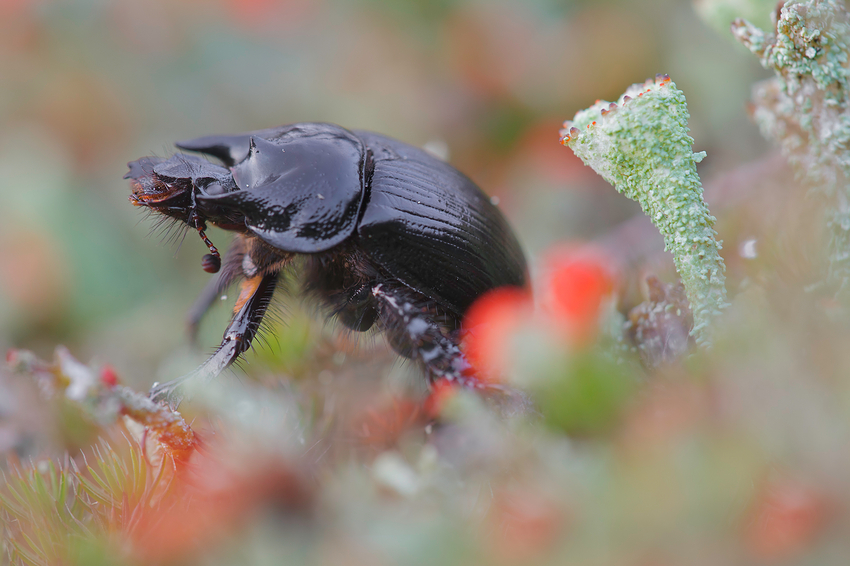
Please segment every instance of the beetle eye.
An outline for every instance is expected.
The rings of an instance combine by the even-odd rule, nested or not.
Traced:
[[[225,191],[224,187],[218,182],[213,182],[202,189],[207,194],[212,196],[217,195],[223,194]]]

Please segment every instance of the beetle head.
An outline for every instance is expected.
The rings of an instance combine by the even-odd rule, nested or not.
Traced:
[[[206,222],[259,239],[277,250],[294,253],[313,253],[329,250],[354,234],[364,198],[367,152],[362,140],[347,130],[331,124],[304,123],[232,136],[210,136],[176,144],[183,149],[200,152],[221,160],[223,165],[214,164],[198,157],[178,153],[168,159],[147,157],[131,163],[127,177],[133,180],[131,202],[183,222],[203,233]]]
[[[195,228],[211,252],[202,259],[203,270],[213,273],[218,271],[221,265],[219,252],[205,234],[207,219],[218,220],[209,216],[210,209],[199,209],[198,204],[205,197],[221,195],[238,190],[231,174],[228,169],[194,156],[177,154],[167,159],[152,157],[146,157],[128,164],[130,170],[124,177],[131,180],[132,193],[129,199],[134,206],[142,206],[186,224],[191,228]]]
[[[130,170],[124,177],[131,180],[132,193],[129,199],[134,206],[142,206],[184,222],[195,228],[199,212],[196,205],[197,197],[217,195],[237,190],[230,171],[226,168],[195,156],[183,154],[175,154],[169,158],[145,157],[128,164]]]

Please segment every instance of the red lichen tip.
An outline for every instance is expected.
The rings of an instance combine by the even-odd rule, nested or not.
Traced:
[[[601,116],[605,116],[610,113],[615,112],[618,108],[617,104],[613,102],[609,104],[607,108],[601,110]]]
[[[626,95],[623,98],[623,103],[624,105],[632,99],[630,96]]]
[[[578,128],[570,124],[569,129],[564,128],[559,132],[560,138],[560,144],[566,145],[578,136],[580,132]]]
[[[656,84],[660,85],[661,86],[666,86],[666,84],[670,82],[670,78],[668,74],[656,74],[655,80]]]

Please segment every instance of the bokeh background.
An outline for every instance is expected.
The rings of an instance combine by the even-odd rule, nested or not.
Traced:
[[[162,361],[177,351],[189,352],[182,316],[208,277],[198,265],[205,248],[191,233],[181,245],[151,232],[152,222],[127,202],[126,163],[146,154],[169,155],[173,141],[214,133],[231,133],[301,121],[324,121],[381,132],[411,143],[448,149],[450,161],[498,198],[531,256],[558,241],[596,238],[637,211],[558,143],[560,123],[598,98],[614,99],[630,84],[666,72],[688,96],[695,150],[709,153],[699,170],[705,178],[765,153],[766,145],[745,113],[751,82],[766,75],[751,55],[699,19],[693,5],[677,0],[489,0],[485,1],[345,0],[154,0],[143,2],[92,0],[6,0],[0,3],[0,348],[25,347],[47,356],[58,342],[66,344],[83,359],[108,358],[131,383],[147,384],[163,372]],[[203,328],[200,343],[208,348],[216,343],[228,310],[222,307]],[[229,235],[213,232],[213,242],[224,249]],[[304,332],[309,316],[296,329]]]
[[[153,222],[129,204],[126,163],[145,155],[169,155],[174,141],[214,133],[234,133],[300,121],[326,121],[379,132],[442,152],[499,202],[526,250],[535,280],[556,247],[595,241],[613,263],[621,314],[640,301],[638,285],[648,272],[676,281],[660,238],[637,209],[558,143],[560,124],[598,99],[614,100],[631,84],[667,72],[687,97],[694,150],[708,152],[699,169],[724,247],[730,301],[714,350],[668,365],[615,364],[596,348],[608,335],[594,324],[591,346],[548,340],[537,315],[518,322],[509,369],[527,381],[534,403],[525,412],[490,406],[466,390],[452,396],[434,424],[416,368],[398,362],[378,336],[361,340],[339,334],[299,300],[280,295],[281,319],[240,370],[210,385],[206,401],[180,408],[214,450],[190,497],[177,496],[177,519],[156,532],[126,528],[127,502],[119,490],[109,514],[94,505],[79,516],[106,518],[106,527],[58,551],[67,564],[226,564],[242,563],[391,564],[845,564],[850,526],[850,366],[848,308],[815,286],[824,271],[819,211],[746,115],[752,84],[771,75],[728,32],[730,18],[742,14],[767,29],[774,0],[431,0],[146,0],[0,0],[0,349],[25,348],[48,360],[59,343],[97,372],[104,368],[138,391],[191,370],[220,339],[234,294],[211,312],[193,346],[185,332],[185,314],[209,276],[200,269],[205,248],[198,237],[152,232]],[[13,486],[39,485],[10,473],[16,456],[30,459],[45,479],[53,462],[119,462],[128,449],[115,426],[100,429],[59,401],[40,398],[33,383],[0,368],[1,497]],[[5,534],[46,532],[40,513],[63,511],[47,500],[9,521],[12,506],[0,506]],[[229,235],[211,229],[214,244],[226,249]],[[51,533],[65,543],[69,520]],[[92,451],[99,434],[113,444]],[[150,506],[153,523],[167,515]]]

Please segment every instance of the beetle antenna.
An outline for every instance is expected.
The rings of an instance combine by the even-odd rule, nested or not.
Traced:
[[[202,261],[202,268],[209,273],[214,273],[218,272],[221,266],[221,260],[220,253],[207,236],[205,232],[206,228],[205,222],[195,213],[193,213],[193,222],[201,238],[211,253],[203,256]]]

